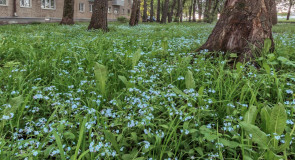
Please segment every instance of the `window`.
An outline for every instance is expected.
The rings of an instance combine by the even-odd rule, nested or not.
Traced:
[[[7,5],[7,0],[0,0],[0,6],[3,5],[1,6]]]
[[[79,3],[79,10],[80,12],[84,12],[84,3]]]
[[[55,0],[41,0],[41,8],[44,9],[55,9]]]
[[[31,7],[31,0],[20,0],[20,7]]]
[[[89,11],[92,12],[93,6],[93,4],[89,4]]]
[[[122,14],[126,13],[125,12],[124,8],[123,10],[122,8]]]
[[[111,13],[111,7],[108,7],[108,13]]]
[[[114,8],[114,14],[118,14],[119,12],[118,8]]]

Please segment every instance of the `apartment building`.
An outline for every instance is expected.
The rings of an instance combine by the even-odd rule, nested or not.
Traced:
[[[10,23],[17,22],[34,22],[34,21],[38,22],[49,21],[53,22],[56,21],[60,21],[62,17],[63,11],[64,0],[0,0],[0,22],[6,22]],[[132,4],[132,0],[108,0],[108,20],[116,20],[118,17],[123,16],[129,18],[131,11]],[[93,4],[94,0],[75,0],[75,6],[74,17],[76,21],[89,21],[91,17],[92,13]]]

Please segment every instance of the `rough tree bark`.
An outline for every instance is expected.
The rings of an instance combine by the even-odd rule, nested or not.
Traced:
[[[173,1],[170,12],[168,15],[168,23],[171,23],[172,21],[174,10],[174,9],[176,5],[177,0],[173,0]]]
[[[130,18],[129,25],[132,26],[138,25],[140,13],[140,0],[133,0],[132,9]]]
[[[202,18],[203,11],[203,7],[202,0],[198,0],[198,4],[197,2],[198,6],[198,19],[201,20]]]
[[[195,22],[196,22],[196,0],[193,0],[193,7],[192,5],[193,9],[192,7],[193,11],[193,17],[192,21]]]
[[[73,25],[74,23],[74,0],[64,0],[63,18],[62,19],[60,23],[62,25]]]
[[[153,22],[154,11],[153,6],[154,4],[154,0],[151,0],[150,7],[150,22]]]
[[[144,0],[144,8],[143,13],[142,22],[147,22],[147,17],[148,19],[147,12],[147,0]]]
[[[271,8],[272,20],[272,24],[275,25],[278,23],[277,8],[276,1],[275,0],[271,0],[270,4]]]
[[[167,21],[167,16],[169,9],[169,0],[165,0],[165,1],[162,14],[162,19],[161,23],[166,23]]]
[[[207,49],[209,51],[219,51],[237,53],[238,57],[238,60],[242,62],[247,61],[251,61],[252,58],[254,58],[254,54],[258,54],[260,49],[262,48],[265,40],[270,38],[271,42],[271,49],[274,50],[274,44],[272,34],[272,23],[270,10],[270,0],[226,0],[224,9],[216,25],[208,39],[206,43],[197,50],[198,51]]]
[[[90,23],[88,27],[88,30],[95,29],[102,29],[102,30],[107,32],[108,30],[107,16],[108,4],[108,0],[95,0],[94,2],[92,14]]]
[[[289,0],[289,7],[287,16],[287,20],[290,20],[291,10],[291,9],[293,5],[293,0]]]
[[[160,22],[160,18],[161,6],[161,1],[159,0],[157,2],[157,14],[156,21],[159,22]]]

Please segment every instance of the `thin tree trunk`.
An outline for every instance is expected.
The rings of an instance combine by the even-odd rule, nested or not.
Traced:
[[[157,2],[157,17],[156,21],[159,22],[160,22],[160,18],[161,6],[161,1],[159,0]]]
[[[178,0],[177,3],[177,7],[178,5],[176,16],[174,20],[174,22],[179,22],[180,20],[181,11],[182,5],[182,0]]]
[[[143,13],[142,22],[147,22],[147,17],[148,19],[147,12],[147,0],[144,0],[144,8]]]
[[[201,22],[202,17],[203,9],[202,5],[203,7],[202,2],[202,0],[198,0],[198,18]]]
[[[271,52],[274,48],[274,44],[272,34],[272,23],[270,11],[271,11],[269,4],[270,0],[226,0],[225,7],[216,25],[208,39],[206,43],[197,50],[198,51],[207,49],[209,51],[221,51],[225,52],[237,53],[238,57],[238,60],[242,62],[246,61],[250,61],[254,58],[254,54],[258,55],[263,46],[265,40],[270,38],[271,42]]]
[[[138,25],[140,14],[140,0],[133,0],[132,9],[130,18],[129,25],[132,26]]]
[[[172,21],[174,11],[175,5],[176,7],[176,2],[178,1],[174,0],[173,1],[170,12],[168,15],[168,23],[171,23]]]
[[[16,17],[17,17],[17,11],[16,7],[17,3],[16,5],[16,0],[13,0],[13,16]]]
[[[270,2],[271,8],[272,20],[272,24],[275,25],[278,23],[277,8],[275,0],[271,0],[271,4]]]
[[[210,13],[212,5],[212,0],[206,0],[206,3],[204,15],[204,21],[208,23],[210,22]]]
[[[153,18],[154,14],[153,16],[154,12],[153,6],[154,4],[154,0],[151,0],[150,7],[150,22],[153,22]]]
[[[166,23],[167,19],[167,15],[169,10],[169,0],[165,0],[165,1],[162,14],[162,19],[161,23]]]
[[[191,20],[192,18],[192,11],[193,3],[190,7],[189,5],[189,22],[193,21]]]
[[[73,25],[74,23],[74,0],[64,0],[63,18],[62,19],[60,23],[62,25]]]
[[[180,22],[184,21],[183,20],[183,8],[186,1],[187,0],[182,0],[182,3],[180,11],[180,15],[179,19],[180,17]]]
[[[88,27],[88,30],[95,29],[102,29],[102,30],[107,32],[108,30],[107,16],[108,6],[108,0],[96,0],[94,1],[93,10],[90,23]]]
[[[196,0],[193,0],[193,7],[192,5],[193,9],[192,7],[193,11],[193,17],[192,21],[195,22],[196,22]]]
[[[289,7],[287,16],[287,20],[290,20],[291,11],[292,5],[293,5],[292,0],[289,0]]]

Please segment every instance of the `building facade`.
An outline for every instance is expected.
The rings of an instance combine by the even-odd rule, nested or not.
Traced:
[[[63,13],[64,0],[0,0],[0,21],[12,21],[23,22],[44,21],[57,21],[61,20]],[[115,20],[119,17],[123,16],[129,18],[131,11],[132,4],[132,0],[108,0],[108,20]],[[75,0],[74,17],[76,21],[86,21],[90,20],[92,14],[93,2],[95,0]]]

